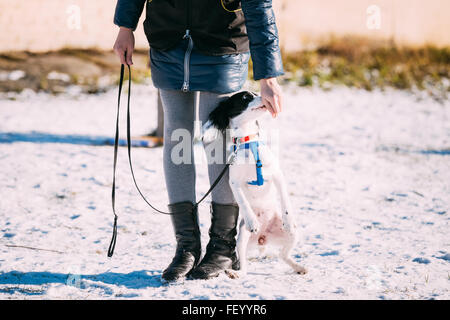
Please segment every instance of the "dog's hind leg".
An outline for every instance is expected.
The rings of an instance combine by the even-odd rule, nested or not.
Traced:
[[[297,273],[303,275],[307,273],[307,270],[292,259],[290,255],[292,249],[296,242],[296,237],[291,235],[287,237],[286,238],[281,248],[280,255],[281,259],[285,262]]]

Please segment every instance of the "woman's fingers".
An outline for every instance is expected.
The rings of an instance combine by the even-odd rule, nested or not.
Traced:
[[[125,49],[123,48],[117,48],[119,49],[115,50],[116,54],[119,56],[121,64],[131,65],[133,64],[132,59],[132,52],[133,52],[132,48]]]
[[[128,65],[133,65],[132,58],[133,48],[129,47],[126,51],[126,61]]]
[[[276,117],[276,110],[272,101],[270,101],[270,98],[263,98],[262,101],[264,105],[270,113],[271,113],[272,117]]]
[[[282,94],[278,93],[275,96],[275,101],[276,99],[279,108],[279,112],[282,112],[283,98]]]
[[[273,104],[275,111],[276,115],[281,112],[281,106],[279,102],[279,97],[276,95],[274,95],[273,98]]]
[[[114,49],[114,51],[119,58],[121,63],[121,64],[125,64],[126,63],[125,54],[125,50],[119,47],[118,48],[115,44]]]

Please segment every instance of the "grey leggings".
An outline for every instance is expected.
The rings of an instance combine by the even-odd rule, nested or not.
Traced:
[[[183,163],[177,164],[172,161],[171,156],[173,147],[180,143],[177,141],[172,141],[171,137],[174,130],[182,128],[188,130],[192,138],[194,134],[195,106],[194,102],[195,92],[183,92],[179,90],[160,90],[160,94],[164,111],[164,150],[163,155],[165,179],[169,198],[169,203],[172,204],[185,201],[196,202],[195,179],[196,177],[192,144],[191,139],[191,159],[190,163]],[[220,94],[209,92],[200,92],[199,111],[199,119],[202,124],[206,122],[210,112],[215,109],[219,102],[227,98],[233,94]],[[221,204],[227,204],[236,203],[228,182],[228,171],[211,193],[212,201]],[[208,172],[210,183],[213,183],[224,167],[226,162],[226,144],[223,140],[223,158],[221,163],[208,164]]]

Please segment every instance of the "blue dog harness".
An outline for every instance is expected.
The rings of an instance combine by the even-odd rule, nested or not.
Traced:
[[[236,148],[241,149],[250,149],[252,153],[256,163],[256,180],[247,182],[249,185],[262,186],[264,183],[262,172],[262,163],[260,159],[258,150],[260,143],[259,141],[249,141],[251,136],[247,136],[243,138],[234,138],[233,141],[234,145],[233,146],[233,151],[236,152]],[[252,135],[253,137],[257,135]],[[241,142],[238,144],[236,143]]]

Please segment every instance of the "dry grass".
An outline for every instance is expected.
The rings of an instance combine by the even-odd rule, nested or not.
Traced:
[[[438,48],[431,46],[427,46],[419,48],[398,47],[386,42],[376,42],[361,38],[347,37],[349,38],[333,39],[327,43],[320,45],[316,49],[283,55],[284,66],[287,72],[287,80],[295,81],[301,86],[309,86],[316,85],[326,88],[334,84],[367,89],[391,87],[402,89],[414,89],[449,92],[450,88],[448,84],[450,77],[450,48]]]

